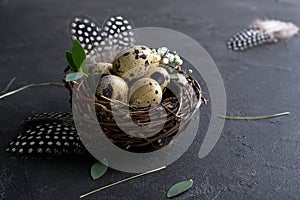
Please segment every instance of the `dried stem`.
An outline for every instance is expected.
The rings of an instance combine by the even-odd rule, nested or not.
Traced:
[[[142,176],[155,172],[159,171],[166,168],[166,166],[164,166],[159,168],[158,168],[144,173],[133,176],[122,180],[105,186],[92,191],[87,193],[80,196],[80,198],[83,198],[87,196],[100,191],[119,184],[125,182],[139,177]]]
[[[246,117],[240,117],[228,116],[218,115],[217,117],[224,119],[233,120],[253,120],[266,119],[270,118],[279,117],[284,115],[288,115],[291,113],[289,112],[282,112],[284,113],[279,113],[271,115],[262,116]]]
[[[57,86],[64,87],[64,84],[59,82],[48,82],[44,83],[39,83],[33,84],[29,84],[17,89],[10,92],[4,94],[0,96],[0,99],[2,99],[6,97],[17,93],[32,87],[47,86]]]
[[[13,77],[6,86],[0,93],[1,94],[2,94],[6,93],[9,88],[13,83],[16,79],[16,77]]]

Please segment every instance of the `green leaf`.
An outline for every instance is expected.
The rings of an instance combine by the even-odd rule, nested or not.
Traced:
[[[188,82],[186,78],[183,74],[178,74],[178,82],[182,84],[183,85],[189,84],[188,83]]]
[[[66,58],[70,67],[76,72],[78,71],[78,69],[74,63],[73,60],[72,56],[72,52],[68,51],[66,51]]]
[[[177,80],[177,82],[185,86],[186,85],[189,83],[187,79],[187,76],[189,75],[178,73],[171,73],[173,74],[168,74],[170,75],[170,79]]]
[[[170,198],[174,197],[186,191],[190,188],[191,188],[193,184],[193,180],[191,179],[189,180],[180,182],[175,184],[168,190],[167,197]]]
[[[91,170],[91,176],[94,180],[99,178],[104,175],[108,168],[108,166],[106,162],[104,160],[102,164],[102,162],[97,162],[92,165]]]
[[[86,74],[87,76],[88,72],[88,69],[86,63],[86,59],[84,59],[84,61],[82,63],[80,69],[81,67],[82,72]]]
[[[66,79],[67,82],[76,80],[81,78],[82,76],[83,78],[84,73],[82,72],[75,72],[67,74]]]
[[[173,74],[168,74],[170,75],[170,79],[177,79],[178,81],[178,73],[171,73]]]
[[[82,65],[86,58],[85,52],[83,48],[78,40],[75,40],[72,47],[72,58],[74,63],[78,70],[79,69],[80,69]]]

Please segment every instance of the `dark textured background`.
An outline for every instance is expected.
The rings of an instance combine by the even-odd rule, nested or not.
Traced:
[[[16,88],[32,82],[60,81],[63,69],[66,63],[63,52],[71,46],[66,26],[67,21],[76,15],[88,14],[102,21],[109,15],[121,14],[131,17],[137,27],[148,26],[161,26],[183,32],[195,39],[205,47],[217,64],[223,77],[226,88],[228,105],[228,115],[261,115],[287,111],[291,112],[291,116],[258,121],[226,121],[221,138],[211,153],[206,158],[199,160],[197,155],[206,130],[209,117],[209,106],[202,109],[202,123],[195,141],[188,151],[178,160],[163,171],[152,174],[95,194],[86,199],[165,199],[166,190],[174,183],[191,177],[195,183],[194,187],[176,199],[300,199],[300,149],[299,145],[300,135],[299,125],[300,69],[300,41],[299,37],[273,45],[264,46],[241,53],[227,52],[224,43],[232,34],[244,28],[256,17],[267,17],[290,21],[300,25],[300,2],[296,0],[241,1],[237,0],[219,1],[214,0],[166,1],[130,1],[118,0],[102,1],[96,0],[90,1],[32,0],[28,1],[0,0],[0,90],[13,76],[17,78],[12,88]],[[31,199],[78,199],[79,195],[90,190],[121,179],[131,175],[110,169],[103,178],[93,181],[89,176],[89,167],[94,162],[90,159],[72,160],[50,160],[12,157],[3,151],[7,142],[15,136],[20,127],[20,121],[32,114],[50,111],[69,111],[67,91],[61,88],[49,87],[31,89],[0,101],[0,199],[14,200]]]

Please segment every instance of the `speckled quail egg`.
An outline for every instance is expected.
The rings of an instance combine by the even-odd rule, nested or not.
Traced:
[[[147,68],[150,64],[156,65],[158,66],[159,64],[157,56],[149,47],[143,46],[136,46],[125,50],[121,52],[113,62],[113,68],[112,70],[114,74],[119,76],[126,80],[130,81],[141,77],[144,75]]]
[[[130,89],[130,95],[129,93],[130,100],[130,104],[137,107],[145,107],[153,105],[158,104],[161,102],[162,98],[162,91],[160,86],[158,82],[153,79],[149,78],[142,78],[133,83],[133,84]]]
[[[111,74],[110,71],[112,68],[112,64],[110,63],[105,63],[99,62],[101,63],[97,63],[92,69],[92,74],[95,75],[102,75]]]
[[[146,74],[142,77],[151,78],[157,81],[160,85],[162,90],[170,83],[170,76],[166,69],[162,68],[163,67],[159,67],[153,66],[151,65],[145,73]]]
[[[96,97],[100,97],[102,95],[113,100],[118,100],[123,102],[127,102],[128,94],[128,86],[126,82],[121,78],[117,76],[113,75],[105,75],[107,76],[103,76],[100,80],[96,91]]]

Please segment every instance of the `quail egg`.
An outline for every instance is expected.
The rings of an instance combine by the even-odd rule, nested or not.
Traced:
[[[160,103],[162,99],[162,91],[160,86],[158,82],[153,79],[149,78],[142,78],[133,83],[133,84],[130,89],[130,104],[137,107],[146,107]]]
[[[112,64],[110,63],[105,63],[99,62],[101,63],[97,63],[92,69],[92,74],[95,75],[102,75],[111,74],[110,71],[111,68],[112,70]]]
[[[152,52],[152,51],[149,47],[143,46],[136,46],[125,50],[121,52],[113,62],[113,68],[112,70],[114,74],[119,76],[126,80],[130,81],[141,77],[144,75],[147,68],[150,64],[159,65],[158,59],[156,54]]]
[[[162,68],[163,67],[159,67],[153,66],[151,65],[145,73],[144,77],[149,78],[151,78],[157,81],[161,87],[162,91],[170,82],[170,76],[166,69]]]
[[[127,102],[128,94],[128,87],[126,82],[121,78],[117,76],[113,75],[105,75],[107,76],[103,76],[100,80],[96,91],[96,97],[100,97],[102,95],[106,97],[114,100],[118,100],[123,102]]]

